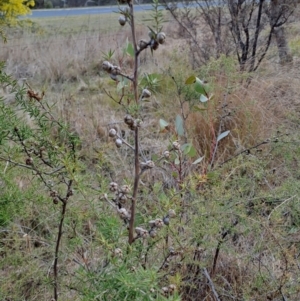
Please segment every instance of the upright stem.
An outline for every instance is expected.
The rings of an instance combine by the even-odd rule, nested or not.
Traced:
[[[59,198],[62,203],[61,216],[59,225],[58,229],[58,233],[56,241],[55,252],[55,256],[53,268],[54,278],[54,300],[57,301],[58,299],[58,256],[61,240],[63,233],[63,227],[65,216],[68,201],[69,197],[69,192],[70,192],[73,181],[71,179],[68,184],[68,188],[67,191],[66,196],[63,200],[63,198]]]
[[[53,269],[54,275],[54,297],[55,301],[59,300],[58,299],[58,256],[60,245],[61,240],[63,232],[63,226],[65,215],[67,205],[67,201],[63,201],[62,204],[61,218],[60,221],[59,225],[57,238],[56,243],[55,252],[55,256]]]
[[[132,244],[134,241],[134,229],[135,215],[136,203],[139,181],[140,168],[139,157],[139,132],[137,127],[135,130],[135,148],[134,146],[135,152],[134,151],[135,161],[134,184],[132,200],[131,207],[131,217],[129,223],[129,244]],[[136,37],[135,33],[134,10],[133,4],[130,0],[129,4],[131,17],[131,27],[132,37],[135,56],[134,54],[134,67],[133,79],[132,81],[133,83],[134,99],[137,106],[139,104],[138,89],[137,83],[138,79],[138,57],[139,53],[137,47]]]

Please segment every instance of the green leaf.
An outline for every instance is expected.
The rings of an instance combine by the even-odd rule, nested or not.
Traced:
[[[217,142],[218,142],[227,136],[230,132],[229,130],[227,131],[226,131],[220,134],[217,138]]]
[[[185,82],[186,85],[190,85],[195,83],[196,82],[196,78],[193,74],[193,76],[190,76]]]
[[[181,164],[180,163],[180,161],[178,157],[176,157],[174,163],[177,165]]]
[[[195,111],[197,111],[202,112],[207,110],[207,108],[198,106],[193,106],[192,110]]]
[[[159,158],[160,157],[156,154],[152,154],[151,159],[153,161],[157,161]]]
[[[181,145],[181,149],[184,153],[185,154],[186,154],[186,150],[190,147],[190,143],[186,143],[186,144]]]
[[[193,164],[195,165],[196,164],[200,163],[204,158],[204,156],[203,156],[199,158],[192,163]]]
[[[190,143],[186,143],[181,146],[181,148],[184,154],[190,157],[191,158],[196,156],[197,152],[193,145]]]
[[[184,134],[183,120],[181,116],[179,115],[178,116],[177,114],[176,119],[175,121],[176,131],[179,136],[183,136]]]
[[[128,42],[127,45],[126,49],[126,53],[132,57],[134,57],[135,53],[134,48],[132,44],[133,43]]]
[[[167,121],[166,121],[162,119],[161,120],[160,118],[159,123],[161,130],[163,130],[170,125],[169,124]]]
[[[205,102],[206,102],[210,99],[205,96],[206,95],[201,94],[200,97],[200,102],[204,103]]]
[[[124,88],[128,86],[128,80],[124,78],[122,78],[121,82],[120,80],[117,86],[117,92],[119,92]]]
[[[195,91],[201,94],[207,94],[205,88],[204,89],[204,85],[203,81],[202,81],[198,78],[196,77],[195,87]]]

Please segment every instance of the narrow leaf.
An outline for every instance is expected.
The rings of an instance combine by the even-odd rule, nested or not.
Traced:
[[[177,114],[176,119],[175,121],[176,131],[179,136],[183,136],[184,134],[183,120],[181,116],[179,115],[178,116]]]
[[[194,110],[192,111],[197,111],[202,112],[207,110],[207,108],[198,106],[194,106],[192,109]]]
[[[160,119],[159,122],[160,127],[162,130],[166,128],[169,124],[168,122],[162,119]]]
[[[201,162],[204,158],[204,156],[203,156],[199,158],[192,163],[193,164],[197,164]]]
[[[205,90],[203,81],[202,81],[198,78],[196,77],[195,87],[195,91],[201,94],[206,94],[206,90]]]
[[[227,131],[226,131],[220,134],[217,138],[217,142],[218,142],[222,139],[226,137],[230,132],[229,130]]]
[[[133,43],[129,43],[128,41],[126,49],[126,53],[132,57],[134,57],[134,48],[132,44]]]
[[[200,97],[200,102],[202,102],[203,103],[208,101],[209,100],[205,95],[201,94]]]
[[[190,76],[185,82],[186,85],[190,85],[195,83],[196,82],[196,78],[193,74],[193,76]]]
[[[191,145],[190,143],[186,143],[186,144],[181,145],[181,149],[184,153],[185,154],[188,152]]]
[[[193,145],[194,144],[188,143],[181,145],[181,149],[185,155],[190,157],[191,158],[196,156],[197,152]]]

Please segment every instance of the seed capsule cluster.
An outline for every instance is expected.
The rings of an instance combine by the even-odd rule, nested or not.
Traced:
[[[143,120],[138,119],[134,119],[131,115],[127,115],[124,117],[124,121],[126,125],[127,125],[130,130],[134,131],[136,128],[141,126],[143,122],[141,121]]]
[[[166,296],[171,295],[175,292],[177,288],[175,284],[169,284],[171,285],[162,288],[161,291],[162,289],[162,294]]]
[[[149,169],[151,169],[155,167],[155,163],[151,160],[149,160],[145,162],[141,162],[140,164],[142,172],[143,171]]]
[[[153,50],[157,50],[160,44],[164,44],[166,39],[166,36],[164,32],[160,32],[156,33],[152,31],[149,31],[148,35],[151,40],[150,41],[150,48]]]
[[[122,207],[122,205],[126,204],[126,201],[130,198],[128,195],[131,191],[131,187],[128,185],[122,185],[120,188],[119,185],[117,183],[113,182],[112,181],[109,185],[109,189],[110,191],[115,193],[115,198],[114,196],[113,202],[117,205],[120,210],[118,212],[122,219],[126,219],[130,215],[126,213]]]
[[[114,139],[116,147],[118,148],[122,147],[123,143],[123,141],[118,134],[116,130],[117,129],[112,128],[108,131],[108,135],[109,137]]]
[[[174,218],[176,215],[175,211],[172,209],[171,208],[168,212],[168,214],[161,219],[162,218],[158,218],[154,220],[149,221],[150,230],[148,231],[149,235],[151,238],[155,238],[157,235],[158,230],[159,230],[165,225],[169,225],[170,219],[170,218]]]

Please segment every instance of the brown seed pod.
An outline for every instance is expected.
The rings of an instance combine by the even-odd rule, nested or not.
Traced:
[[[123,26],[126,24],[127,18],[125,16],[121,15],[121,17],[120,15],[118,20],[120,25]]]
[[[162,290],[163,295],[167,296],[169,291],[169,288],[167,287],[163,287]]]
[[[149,160],[145,162],[141,162],[141,168],[142,170],[147,169],[151,169],[155,167],[155,163],[151,160]]]
[[[126,194],[120,193],[118,196],[119,201],[121,204],[125,204],[127,199],[127,198]]]
[[[102,66],[103,70],[109,73],[110,73],[113,67],[113,66],[110,62],[106,61],[105,60],[102,64]]]
[[[125,220],[129,219],[130,218],[130,214],[128,212],[125,208],[120,208],[119,210],[118,208],[118,213],[121,218]]]
[[[27,166],[28,165],[33,165],[33,161],[32,157],[28,157],[25,162]]]
[[[140,49],[141,50],[142,50],[148,47],[148,42],[145,40],[141,39],[138,44],[138,45]]]
[[[119,148],[122,146],[123,142],[120,138],[119,138],[115,140],[115,145]]]
[[[149,232],[149,236],[152,238],[155,238],[157,235],[157,231],[155,229],[151,229]]]
[[[157,50],[159,46],[159,44],[156,40],[152,40],[151,43],[150,47],[151,47],[152,50]]]
[[[159,44],[164,44],[165,42],[166,36],[164,32],[159,32],[157,35],[156,40],[157,40]]]
[[[53,204],[56,204],[54,205],[58,204],[59,200],[57,197],[54,197],[53,200]]]
[[[128,194],[130,191],[130,186],[128,185],[124,185],[120,187],[122,188],[120,189],[123,194]]]
[[[116,248],[113,253],[114,257],[118,257],[121,258],[123,256],[122,251],[120,248]]]
[[[146,238],[148,235],[149,234],[148,231],[140,227],[136,227],[135,230],[135,231],[137,234],[139,236],[143,238]]]
[[[114,182],[111,182],[109,185],[109,187],[110,191],[114,192],[118,190],[118,184]]]
[[[175,210],[171,209],[168,211],[168,215],[170,218],[174,218],[176,215],[176,214]]]
[[[113,138],[117,135],[117,131],[113,128],[112,127],[109,131],[109,134],[108,132],[109,137]]]
[[[115,76],[120,74],[121,70],[119,66],[113,66],[110,73],[111,73],[111,75]]]
[[[129,126],[133,125],[134,124],[134,120],[132,116],[130,115],[126,115],[124,118],[124,122]]]
[[[163,154],[164,158],[169,159],[170,157],[170,152],[166,150],[166,152],[165,150]]]
[[[53,189],[50,193],[50,197],[52,197],[53,198],[58,196],[58,192],[54,190]]]
[[[151,228],[155,227],[156,220],[151,220],[150,222],[149,220],[149,225]]]
[[[172,147],[176,150],[179,150],[181,146],[179,142],[178,141],[174,141],[172,145],[174,146]]]
[[[71,189],[70,188],[67,192],[67,197],[69,197],[73,195],[73,190]]]
[[[165,225],[169,225],[170,221],[169,217],[167,216],[163,218],[163,222]]]
[[[168,288],[170,294],[173,294],[174,293],[176,289],[176,285],[174,284],[170,284]]]
[[[159,228],[163,227],[164,223],[162,219],[159,218],[155,220],[155,225],[158,229]]]
[[[141,97],[143,98],[147,98],[151,97],[151,92],[147,89],[143,89]]]

